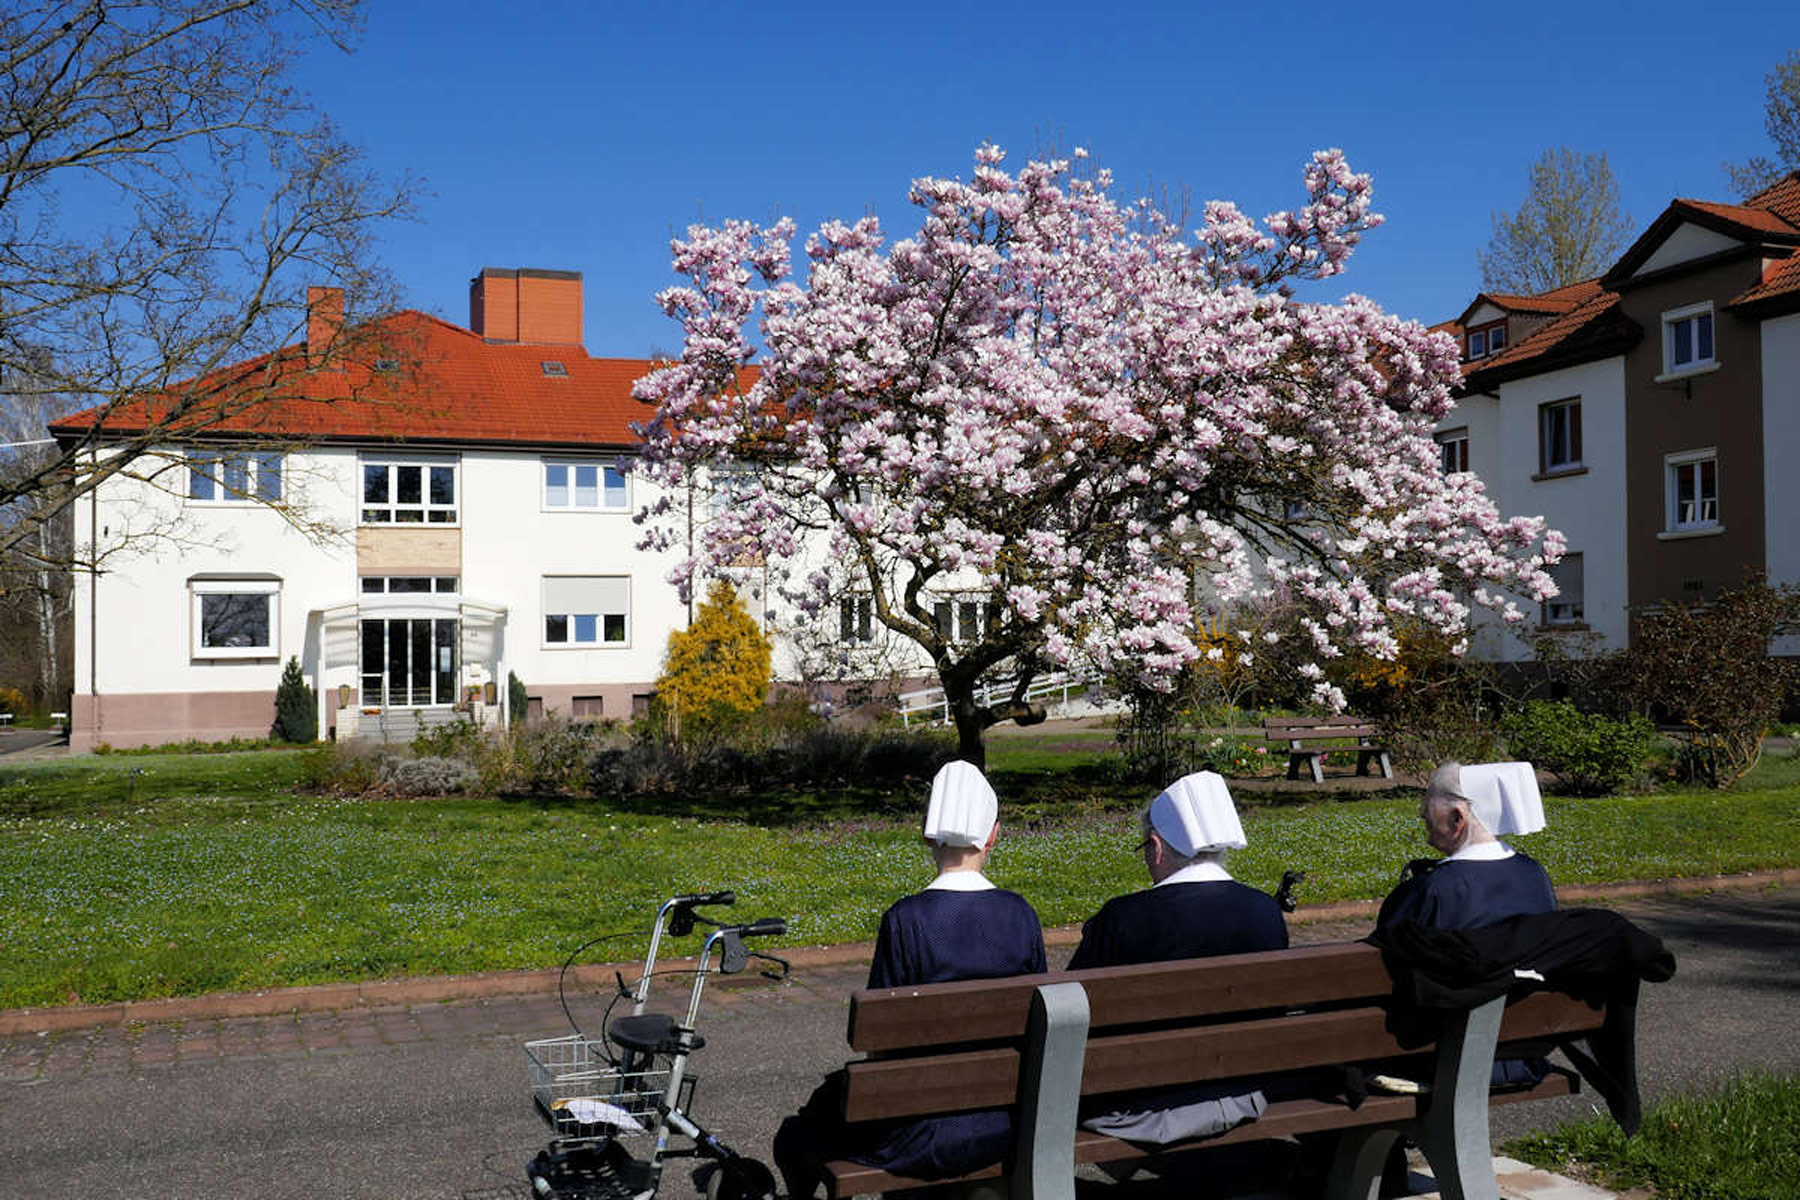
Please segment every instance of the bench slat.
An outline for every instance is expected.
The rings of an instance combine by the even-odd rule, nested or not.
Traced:
[[[1387,1028],[1387,1013],[1379,1007],[1366,1007],[1151,1032],[1089,1037],[1080,1091],[1087,1095],[1182,1083],[1209,1081],[1409,1054]],[[851,1064],[846,1071],[845,1119],[856,1121],[999,1107],[1015,1103],[1020,1057],[1016,1048],[998,1048],[953,1054],[875,1060]],[[1600,1013],[1571,997],[1556,993],[1536,993],[1507,1008],[1501,1040],[1516,1040],[1587,1031],[1599,1027]]]
[[[870,1054],[1018,1038],[1023,1035],[1033,992],[1039,984],[1072,980],[1082,983],[1088,994],[1092,1029],[1156,1020],[1185,1019],[1273,1008],[1307,1007],[1390,996],[1393,987],[1377,950],[1361,942],[1294,948],[1275,957],[1262,953],[1047,974],[999,981],[970,981],[855,992],[851,997],[848,1037],[851,1048]]]
[[[1417,1113],[1416,1097],[1371,1095],[1355,1110],[1340,1102],[1314,1100],[1281,1101],[1270,1104],[1263,1117],[1213,1138],[1157,1149],[1155,1153],[1168,1153],[1354,1126],[1393,1124],[1411,1120]],[[842,1160],[825,1164],[832,1195],[840,1197],[931,1185],[926,1181],[900,1176],[860,1164]],[[1147,1156],[1151,1151],[1129,1142],[1086,1130],[1076,1130],[1075,1158],[1078,1163],[1128,1160]],[[1491,1106],[1568,1095],[1577,1089],[1565,1075],[1553,1073],[1533,1088],[1492,1094]],[[1003,1172],[999,1164],[962,1177],[958,1181],[998,1178]]]

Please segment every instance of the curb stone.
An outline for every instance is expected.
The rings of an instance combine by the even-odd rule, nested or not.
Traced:
[[[350,1009],[397,1007],[555,992],[561,972],[555,968],[443,976],[422,976],[337,984],[311,985],[101,1004],[80,1004],[0,1010],[0,1036],[59,1032],[108,1026],[193,1020],[212,1020]],[[1800,885],[1800,867],[1767,872],[1558,887],[1559,900],[1577,903],[1596,903],[1619,899]],[[872,953],[872,943],[788,948],[783,954],[797,970],[866,962]],[[1374,918],[1380,901],[1368,900],[1304,906],[1289,919],[1301,925]],[[569,969],[569,984],[600,988],[610,983],[615,971],[628,972],[640,965],[636,963],[587,964]],[[1048,946],[1072,946],[1080,939],[1080,925],[1047,928],[1044,937]],[[669,959],[670,965],[694,962],[690,959]],[[760,981],[752,977],[739,986],[756,986]],[[1563,1200],[1553,1192],[1546,1200]]]

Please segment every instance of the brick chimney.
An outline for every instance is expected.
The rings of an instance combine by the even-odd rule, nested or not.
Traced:
[[[321,365],[341,333],[344,317],[344,294],[341,288],[316,286],[309,286],[307,290],[307,326],[306,341],[309,360],[315,365]]]
[[[489,342],[521,343],[578,346],[583,344],[583,297],[581,272],[527,268],[509,269],[487,267],[470,282],[470,328]]]

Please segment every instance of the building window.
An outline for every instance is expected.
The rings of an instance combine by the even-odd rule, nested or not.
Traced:
[[[1720,524],[1717,454],[1715,449],[1707,449],[1666,457],[1667,529],[1672,533],[1716,528]]]
[[[362,522],[366,524],[456,524],[458,517],[458,464],[453,461],[382,461],[363,459]]]
[[[850,643],[873,641],[873,617],[872,598],[868,596],[843,597],[840,601],[840,641]]]
[[[1446,474],[1469,471],[1469,436],[1466,428],[1447,431],[1437,435],[1436,440],[1439,448],[1441,469]]]
[[[1568,553],[1557,563],[1547,569],[1558,588],[1558,595],[1544,602],[1542,619],[1546,625],[1574,625],[1583,623],[1585,619],[1583,592],[1583,555],[1579,553]]]
[[[458,592],[458,577],[432,576],[369,576],[361,578],[361,591],[365,594],[386,594],[397,595],[437,593],[442,594],[454,594]]]
[[[543,580],[544,644],[549,647],[573,647],[627,644],[629,639],[630,578],[622,576],[547,576]]]
[[[227,579],[190,581],[192,617],[192,657],[206,659],[278,657],[279,604],[280,582],[276,580]]]
[[[1539,409],[1540,453],[1540,472],[1549,473],[1573,469],[1582,466],[1581,402],[1576,398],[1541,405]]]
[[[546,461],[544,465],[542,502],[545,509],[581,511],[625,511],[629,508],[628,490],[625,476],[616,468],[593,463]]]
[[[1471,329],[1466,336],[1467,359],[1471,361],[1483,358],[1497,353],[1507,345],[1506,323],[1502,321],[1475,329]]]
[[[984,601],[977,599],[938,600],[934,607],[935,623],[940,635],[949,642],[966,645],[978,643],[994,629],[997,613]]]
[[[277,502],[282,499],[283,454],[271,451],[207,451],[195,449],[188,452],[188,483],[187,498],[190,502],[232,504]]]
[[[604,719],[604,696],[576,696],[572,698],[570,715],[572,719],[582,720]]]
[[[1709,302],[1664,313],[1662,318],[1665,374],[1678,374],[1714,366],[1714,316],[1712,306]]]

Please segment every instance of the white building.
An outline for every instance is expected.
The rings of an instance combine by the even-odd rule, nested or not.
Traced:
[[[687,623],[690,611],[666,580],[673,557],[640,551],[632,512],[646,498],[618,468],[637,442],[629,426],[648,412],[629,392],[649,362],[590,358],[581,345],[581,276],[567,272],[486,269],[472,282],[470,330],[410,311],[380,321],[375,353],[296,372],[298,394],[164,450],[157,479],[110,481],[75,512],[75,538],[104,554],[102,570],[75,581],[76,689],[71,712],[73,748],[268,735],[281,668],[294,657],[319,693],[320,733],[348,737],[386,723],[403,736],[422,709],[494,718],[505,705],[508,671],[525,682],[533,707],[579,716],[625,717],[645,701],[660,670],[668,632]],[[317,288],[308,342],[315,351],[332,340],[339,297]],[[307,345],[255,365],[275,372],[307,364]],[[85,434],[93,417],[80,414],[52,426],[60,438]],[[107,430],[130,432],[132,412],[109,415]]]

